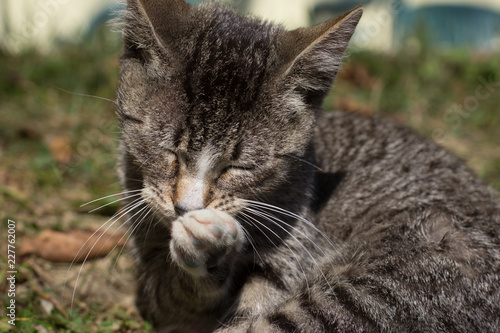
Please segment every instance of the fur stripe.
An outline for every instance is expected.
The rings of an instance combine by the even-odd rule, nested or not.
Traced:
[[[270,321],[271,325],[275,327],[280,329],[283,332],[290,333],[299,332],[301,331],[297,325],[290,319],[284,314],[280,313],[277,313],[270,317]]]

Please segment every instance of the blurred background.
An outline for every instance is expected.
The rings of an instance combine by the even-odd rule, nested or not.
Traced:
[[[8,219],[16,221],[16,327],[7,323],[5,306],[9,301],[6,274],[9,264],[5,249],[0,255],[0,331],[39,332],[137,332],[150,330],[148,324],[142,322],[133,305],[135,273],[127,246],[121,249],[126,236],[113,243],[117,246],[95,256],[101,259],[71,265],[59,256],[51,257],[41,250],[45,235],[49,243],[66,244],[55,251],[61,254],[73,245],[80,247],[75,232],[93,232],[120,210],[119,196],[108,196],[120,192],[116,175],[117,144],[119,136],[113,100],[117,83],[121,45],[120,33],[113,32],[108,22],[124,7],[113,0],[0,0],[0,243],[6,244]],[[315,24],[360,5],[365,6],[365,13],[353,38],[344,67],[325,103],[325,110],[342,109],[384,117],[409,126],[464,158],[477,175],[500,191],[500,0],[225,0],[243,13],[251,13],[291,28]],[[124,230],[113,230],[119,237]]]
[[[417,31],[425,32],[429,43],[440,48],[464,46],[487,51],[500,50],[500,40],[498,36],[500,15],[500,1],[496,0],[271,0],[220,0],[232,5],[244,13],[251,13],[265,19],[280,23],[289,28],[295,28],[321,22],[360,5],[365,6],[365,12],[353,42],[356,47],[379,51],[389,51],[400,50],[415,36]],[[35,49],[45,53],[61,43],[78,43],[92,34],[124,5],[116,0],[89,0],[80,3],[73,0],[3,0],[0,4],[1,14],[0,28],[1,44],[5,50],[15,53],[28,49]],[[194,5],[202,0],[189,0]]]

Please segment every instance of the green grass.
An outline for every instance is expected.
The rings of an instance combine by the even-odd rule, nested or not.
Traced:
[[[55,52],[44,56],[28,53],[15,57],[0,53],[0,219],[0,237],[6,240],[6,219],[17,221],[16,234],[19,245],[24,238],[46,229],[65,230],[104,223],[119,207],[115,204],[90,215],[80,205],[93,199],[120,191],[115,173],[118,131],[113,102],[79,95],[84,94],[114,99],[118,75],[120,44],[118,35],[102,32],[82,45],[62,47]],[[464,158],[480,177],[500,190],[500,111],[499,106],[500,54],[473,54],[458,50],[441,54],[424,48],[420,50],[396,55],[383,55],[364,52],[351,54],[326,103],[326,109],[344,108],[381,116],[409,125],[425,136],[431,137]],[[65,272],[67,266],[56,265],[40,260],[32,260],[17,265],[17,297],[18,321],[15,332],[49,331],[70,332],[132,332],[149,330],[132,306],[119,306],[116,298],[107,302],[98,300],[82,287],[78,289],[73,310],[69,308],[68,297],[60,297],[63,280],[55,278],[57,272]],[[102,283],[98,290],[107,290],[120,275],[110,268],[114,264],[111,259],[111,264],[102,268],[91,267],[82,280]],[[0,277],[0,315],[4,318],[7,286],[5,276]],[[44,310],[43,294],[61,305],[61,309]],[[97,271],[109,272],[110,279],[93,276]],[[8,331],[10,327],[3,319],[0,323],[0,332]],[[7,264],[2,253],[0,264],[1,272],[5,271]],[[485,81],[492,82],[487,90],[481,88]],[[128,277],[133,277],[133,271],[123,268]],[[479,101],[478,90],[482,93]]]
[[[498,104],[500,91],[500,59],[498,54],[472,54],[464,50],[456,50],[445,52],[434,52],[424,49],[417,52],[383,56],[367,52],[353,53],[336,83],[334,90],[327,102],[327,108],[337,109],[346,108],[387,117],[411,127],[423,135],[431,138],[465,159],[473,170],[493,186],[500,190],[500,109]]]
[[[114,103],[95,98],[77,95],[86,94],[113,99],[118,75],[118,56],[120,48],[118,36],[101,33],[94,39],[79,47],[67,47],[54,54],[43,56],[28,54],[15,57],[0,54],[0,111],[2,115],[0,126],[2,154],[1,169],[5,180],[0,183],[2,195],[0,203],[9,205],[9,209],[3,212],[13,217],[28,211],[42,209],[46,200],[57,200],[63,210],[70,209],[78,202],[98,196],[103,193],[118,190],[115,177],[117,126],[114,115]],[[38,222],[36,218],[28,218],[28,222]],[[64,155],[58,159],[56,152]]]

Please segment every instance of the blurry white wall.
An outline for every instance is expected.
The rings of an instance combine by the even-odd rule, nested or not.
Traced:
[[[358,5],[364,5],[364,13],[351,43],[353,47],[383,51],[389,51],[397,47],[397,37],[404,38],[400,31],[394,31],[406,23],[401,21],[411,17],[407,13],[413,11],[418,12],[418,8],[445,6],[455,7],[459,6],[475,8],[495,12],[500,15],[500,0],[247,0],[249,3],[246,7],[249,12],[273,21],[281,23],[288,28],[294,28],[311,24],[311,17],[315,22],[328,19]],[[448,35],[440,38],[445,39],[450,35],[454,35],[449,31],[454,29],[458,30],[453,38],[460,40],[465,33],[476,34],[480,37],[490,38],[487,48],[500,49],[498,37],[484,37],[492,32],[487,30],[492,20],[491,16],[487,18],[490,22],[481,22],[481,17],[467,17],[462,10],[458,16],[452,17],[456,14],[450,10],[448,16],[443,18],[442,27],[446,31],[436,31],[432,33]],[[330,13],[326,12],[322,14],[316,11],[320,7],[333,9]],[[436,27],[436,16],[433,22],[429,22]],[[245,0],[234,0],[240,2]],[[398,16],[400,20],[396,22]]]
[[[295,28],[309,25],[310,19],[310,12],[315,4],[322,0],[249,0],[248,10],[257,16],[264,19],[282,24],[289,28]]]
[[[217,0],[234,4],[257,16],[282,24],[288,28],[294,28],[311,25],[312,21],[328,19],[358,5],[364,5],[365,12],[353,38],[352,45],[359,48],[387,51],[394,47],[395,36],[406,37],[401,34],[401,24],[405,25],[406,16],[400,15],[409,9],[443,5],[456,5],[471,6],[500,13],[500,0]],[[119,0],[0,0],[0,47],[15,53],[30,47],[46,53],[60,42],[79,42],[97,22],[105,21],[105,15],[110,13],[113,8],[119,7]],[[472,22],[463,22],[462,31],[470,28]],[[318,12],[318,8],[331,8],[322,14]],[[481,18],[476,18],[474,24],[481,25]],[[455,26],[462,25],[460,20],[457,24],[456,20],[450,24]],[[193,4],[202,0],[188,0]],[[482,30],[477,31],[470,32],[480,35]]]
[[[52,49],[55,43],[62,41],[76,42],[85,35],[95,22],[112,8],[116,4],[116,0],[0,0],[0,42],[2,47],[10,52],[15,53],[28,48],[33,48],[45,53]]]

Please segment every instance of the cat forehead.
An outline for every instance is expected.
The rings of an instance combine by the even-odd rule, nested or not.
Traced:
[[[262,86],[268,77],[276,60],[273,56],[277,37],[279,31],[275,26],[263,24],[256,20],[239,16],[230,10],[218,8],[217,10],[202,12],[199,26],[195,33],[190,36],[190,42],[186,44],[185,56],[183,56],[184,70],[181,74],[184,84],[185,92],[190,103],[214,103],[227,108],[229,104],[240,109],[248,109],[258,97]]]
[[[227,7],[221,6],[216,3],[206,3],[196,7],[197,11],[191,20],[193,25],[191,32],[191,38],[195,38],[198,47],[205,42],[209,48],[197,51],[211,50],[220,51],[224,50],[231,51],[230,56],[238,55],[242,55],[241,50],[254,51],[246,55],[251,55],[263,48],[268,48],[273,44],[275,37],[284,31],[281,27],[273,24],[263,22],[258,19],[248,16],[242,16],[232,9]],[[241,51],[233,54],[236,51]]]

